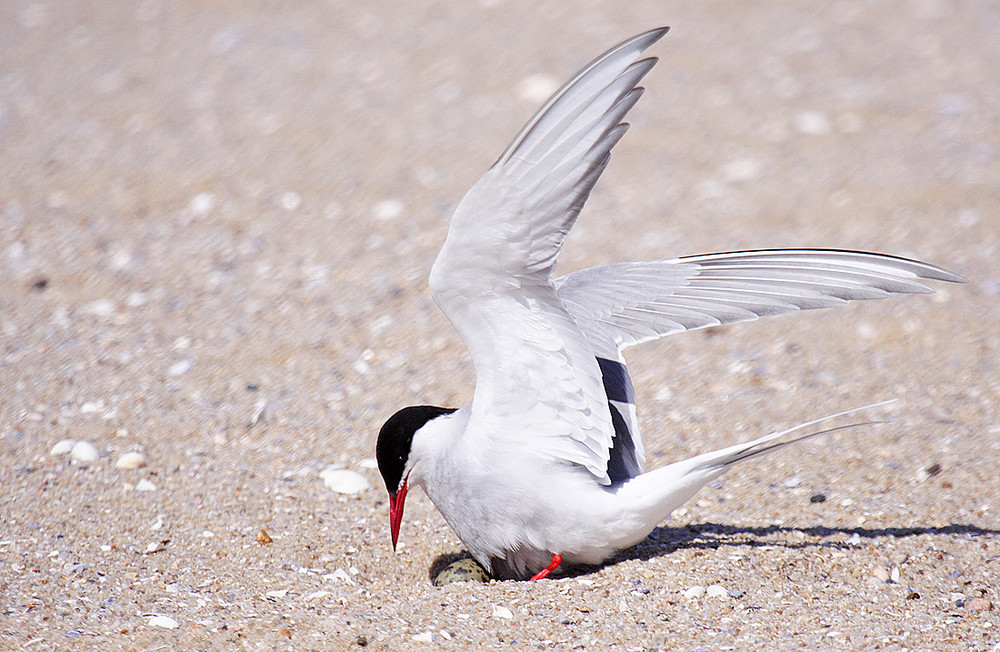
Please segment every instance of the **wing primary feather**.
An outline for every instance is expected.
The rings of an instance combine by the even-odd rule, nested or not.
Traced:
[[[661,27],[630,38],[616,46],[592,62],[557,90],[533,115],[499,158],[496,164],[504,165],[514,154],[533,134],[537,126],[546,118],[553,107],[576,89],[577,93],[587,86],[588,77],[597,77],[595,85],[602,87],[608,83],[599,81],[618,67],[605,65],[617,59],[630,64],[639,53],[646,49],[665,35],[670,27]]]

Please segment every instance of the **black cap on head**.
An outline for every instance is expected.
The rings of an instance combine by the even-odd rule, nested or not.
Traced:
[[[390,495],[394,496],[399,488],[405,467],[411,448],[414,433],[431,420],[443,414],[454,412],[457,408],[446,408],[434,406],[411,406],[398,411],[384,423],[380,431],[377,442],[376,455],[379,469]]]

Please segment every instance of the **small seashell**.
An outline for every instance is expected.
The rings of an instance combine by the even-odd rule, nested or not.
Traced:
[[[73,448],[77,442],[74,440],[65,439],[58,442],[51,448],[49,454],[52,456],[61,456],[70,454]]]
[[[343,469],[327,469],[320,474],[323,479],[325,486],[335,492],[343,494],[354,494],[359,493],[370,488],[370,483],[364,476],[354,471]]]
[[[259,544],[264,545],[272,543],[273,539],[264,529],[260,529],[257,535],[256,540]]]
[[[150,542],[146,547],[143,554],[147,555],[156,553],[162,551],[166,549],[165,541]]]
[[[354,581],[350,577],[348,572],[341,568],[337,568],[332,574],[332,579],[343,582],[354,585]]]
[[[77,462],[86,463],[96,461],[100,456],[98,451],[94,445],[85,441],[78,441],[72,448],[70,452],[71,459]]]
[[[169,629],[176,629],[180,624],[174,619],[168,616],[157,615],[150,617],[147,624],[152,627],[159,627]]]
[[[683,597],[688,598],[699,598],[705,595],[706,591],[705,587],[698,585],[691,587],[682,592]]]
[[[724,586],[716,584],[708,587],[705,592],[705,595],[710,598],[728,598],[729,594],[727,590]]]
[[[133,451],[122,454],[115,463],[115,467],[119,469],[134,469],[143,467],[147,464],[144,455],[138,452]]]
[[[508,620],[512,620],[514,616],[510,609],[496,604],[493,608],[493,616],[499,618]]]
[[[88,401],[82,404],[80,408],[80,414],[91,414],[103,412],[105,409],[105,405],[102,399],[98,401]]]

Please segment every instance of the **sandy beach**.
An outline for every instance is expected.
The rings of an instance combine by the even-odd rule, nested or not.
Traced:
[[[0,8],[0,648],[128,650],[574,649],[585,650],[1000,650],[1000,5],[993,1],[624,3],[418,2],[399,6],[355,3],[9,1]],[[434,573],[462,553],[462,545],[424,495],[411,492],[396,554],[389,542],[387,497],[373,459],[378,428],[397,408],[418,403],[459,406],[471,399],[474,377],[464,346],[430,297],[426,278],[456,205],[550,92],[606,47],[659,24],[673,28],[650,52],[661,60],[642,83],[647,89],[560,258],[560,273],[605,263],[750,248],[804,246],[869,250],[917,258],[964,275],[968,284],[935,284],[936,294],[898,297],[677,335],[627,351],[650,468],[853,407],[898,398],[880,413],[892,423],[830,435],[736,468],[667,519],[647,540],[599,568],[575,569],[544,581],[431,586]],[[326,483],[340,469],[360,485],[340,494]]]

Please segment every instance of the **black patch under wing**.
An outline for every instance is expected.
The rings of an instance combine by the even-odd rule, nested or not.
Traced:
[[[598,357],[597,361],[601,369],[604,388],[609,401],[609,407],[615,434],[610,452],[607,472],[612,484],[619,484],[638,475],[641,471],[636,455],[634,438],[622,413],[612,402],[626,403],[634,405],[634,389],[625,366],[617,361]]]

